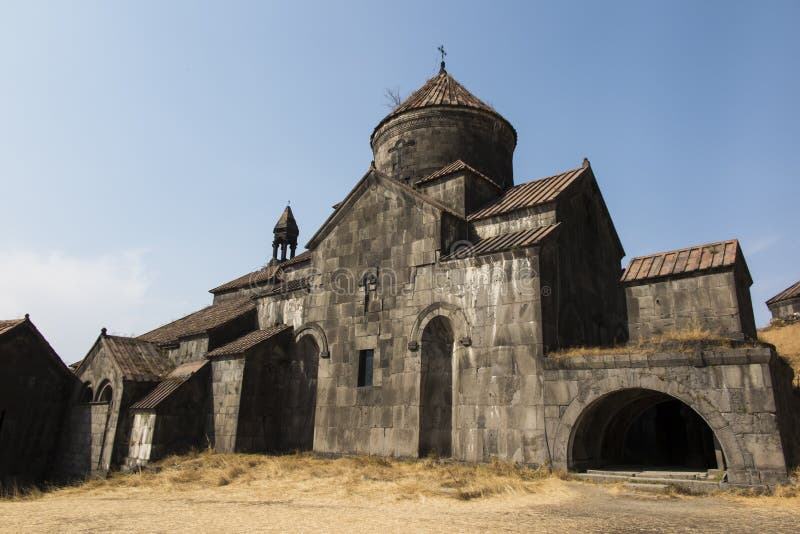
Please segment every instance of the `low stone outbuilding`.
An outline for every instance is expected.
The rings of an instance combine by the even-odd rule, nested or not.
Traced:
[[[766,301],[766,303],[772,315],[772,319],[781,319],[783,320],[800,318],[800,280],[794,284]]]
[[[630,339],[642,340],[687,330],[700,329],[735,339],[756,339],[756,330],[749,288],[753,283],[738,240],[731,240],[633,258],[621,277],[625,289]]]
[[[77,402],[71,406],[68,416],[69,433],[65,433],[61,469],[65,477],[82,477],[88,474],[104,474],[113,466],[120,465],[127,455],[131,427],[130,406],[155,388],[162,379],[174,366],[155,344],[134,338],[108,335],[105,328],[74,373],[81,384]]]
[[[27,316],[17,320],[0,320],[0,489],[15,484],[22,486],[47,480],[52,480],[57,458],[59,437],[69,396],[75,389],[77,380]]]

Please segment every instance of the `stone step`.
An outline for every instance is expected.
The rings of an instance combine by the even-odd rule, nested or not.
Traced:
[[[701,471],[688,471],[678,470],[674,471],[666,470],[637,470],[609,469],[605,470],[601,469],[589,469],[585,472],[589,474],[609,476],[620,476],[654,478],[682,479],[693,480],[703,480],[709,478],[709,472]]]
[[[624,470],[607,470],[591,469],[587,469],[586,473],[594,475],[613,476],[621,476],[632,477],[638,475],[639,471],[632,470],[628,471]]]
[[[718,491],[721,487],[720,483],[709,480],[687,479],[652,478],[635,476],[635,477],[613,474],[606,474],[590,473],[581,473],[574,475],[579,479],[600,483],[629,483],[652,484],[668,485],[690,493],[704,494],[711,493]]]
[[[655,478],[680,479],[688,479],[692,480],[701,479],[708,479],[708,473],[699,471],[641,471],[635,475],[636,477]]]
[[[657,494],[667,494],[670,490],[670,485],[666,484],[647,483],[635,482],[624,483],[623,487],[627,490]]]

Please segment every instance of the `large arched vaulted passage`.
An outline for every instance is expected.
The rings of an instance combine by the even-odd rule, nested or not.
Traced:
[[[631,388],[617,391],[599,398],[585,408],[575,425],[570,445],[569,468],[578,470],[613,467],[704,470],[725,468],[722,452],[712,430],[703,418],[685,403],[665,393],[641,388]]]
[[[419,456],[423,457],[431,455],[450,456],[452,452],[453,375],[454,332],[450,320],[442,315],[433,318],[425,325],[421,338],[419,430]]]

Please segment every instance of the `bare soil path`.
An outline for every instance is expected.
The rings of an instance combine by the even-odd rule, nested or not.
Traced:
[[[180,491],[143,487],[101,488],[84,492],[61,490],[34,500],[0,502],[0,532],[98,532],[102,531],[165,532],[201,531],[236,532],[272,531],[281,532],[607,532],[800,532],[800,501],[796,499],[631,495],[614,487],[554,479],[539,482],[535,493],[514,493],[467,501],[441,496],[398,499],[386,494],[317,495],[302,488],[287,492],[277,492],[259,483]]]
[[[324,458],[311,454],[280,456],[198,453],[165,459],[149,472],[119,474],[42,494],[0,500],[0,532],[263,532],[743,532],[800,533],[800,487],[781,487],[781,497],[743,497],[726,494],[709,497],[631,494],[620,487],[561,479],[544,470],[497,462],[489,464],[461,464],[433,459],[406,461],[375,457]]]

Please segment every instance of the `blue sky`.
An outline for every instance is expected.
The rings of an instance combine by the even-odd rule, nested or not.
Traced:
[[[496,107],[519,131],[514,174],[518,183],[579,166],[589,156],[628,256],[739,237],[755,281],[752,291],[758,325],[769,321],[763,301],[800,278],[800,245],[797,240],[798,144],[800,140],[798,2],[650,2],[283,2],[5,2],[0,3],[0,249],[0,317],[18,317],[27,312],[67,362],[82,358],[103,325],[115,333],[138,334],[210,303],[209,288],[259,267],[269,258],[272,226],[290,198],[305,242],[367,169],[370,161],[369,134],[388,110],[383,92],[389,87],[407,95],[438,71],[438,44],[446,45],[448,71],[478,97]]]

